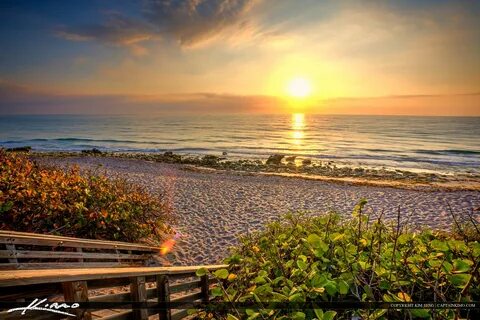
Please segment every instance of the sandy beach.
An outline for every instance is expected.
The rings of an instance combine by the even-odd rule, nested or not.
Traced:
[[[449,230],[454,224],[448,210],[448,205],[458,214],[480,207],[480,191],[414,190],[376,186],[367,186],[275,176],[229,172],[196,170],[184,165],[153,162],[141,160],[101,157],[71,157],[65,158],[47,157],[37,159],[40,163],[62,167],[75,163],[82,169],[96,170],[113,177],[123,177],[130,181],[144,186],[154,194],[165,193],[171,203],[176,219],[174,227],[181,235],[172,253],[166,256],[167,262],[177,265],[216,263],[228,255],[229,247],[236,244],[239,235],[261,229],[265,223],[272,221],[291,211],[305,211],[312,214],[333,210],[345,215],[349,214],[359,199],[364,198],[368,199],[367,209],[378,213],[384,210],[386,219],[394,219],[400,207],[402,220],[418,228],[426,226],[436,229]]]

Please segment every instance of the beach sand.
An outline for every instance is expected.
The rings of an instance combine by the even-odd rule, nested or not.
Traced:
[[[291,211],[306,211],[311,215],[333,210],[348,216],[357,202],[362,198],[368,199],[367,209],[378,213],[384,210],[386,219],[395,220],[399,209],[404,223],[409,217],[410,225],[417,228],[428,227],[436,229],[450,230],[454,223],[449,213],[448,204],[458,215],[480,207],[480,191],[415,190],[376,186],[359,185],[255,174],[245,174],[207,170],[196,170],[189,166],[128,159],[101,157],[46,157],[35,159],[41,163],[63,167],[72,164],[77,164],[82,169],[96,170],[109,176],[126,178],[130,181],[145,186],[152,194],[165,193],[171,203],[176,219],[174,227],[181,235],[172,253],[166,256],[165,264],[184,265],[218,263],[228,255],[229,247],[238,243],[237,236],[261,229],[267,222],[279,219],[282,215]],[[476,211],[476,217],[480,217],[480,212]]]

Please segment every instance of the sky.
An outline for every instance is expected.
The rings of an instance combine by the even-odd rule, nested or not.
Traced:
[[[252,0],[196,0],[42,1],[0,0],[0,114],[103,113],[201,112],[210,113],[231,112],[264,113],[303,112],[337,114],[394,114],[479,116],[480,110],[480,1],[459,1],[429,0],[388,1]],[[289,84],[295,79],[303,79],[311,89],[308,97],[300,98],[289,95]]]

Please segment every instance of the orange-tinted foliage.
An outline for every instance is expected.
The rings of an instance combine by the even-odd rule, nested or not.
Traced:
[[[145,238],[158,239],[170,231],[166,223],[171,216],[166,202],[153,197],[142,188],[122,180],[110,180],[103,176],[90,174],[86,175],[80,173],[76,166],[66,170],[39,167],[25,156],[0,150],[0,229],[41,233],[51,233],[78,237],[130,241],[138,241]]]

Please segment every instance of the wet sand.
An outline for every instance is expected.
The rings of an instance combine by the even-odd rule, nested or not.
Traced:
[[[310,215],[332,210],[348,216],[357,202],[362,198],[368,199],[367,209],[378,213],[384,210],[386,219],[395,220],[399,208],[404,222],[410,217],[410,224],[417,228],[426,227],[447,230],[453,227],[453,221],[449,213],[448,204],[458,215],[480,206],[480,191],[418,190],[377,186],[357,185],[298,178],[206,170],[193,170],[189,166],[128,159],[101,157],[83,157],[51,158],[37,158],[39,162],[57,166],[76,164],[82,169],[96,170],[109,176],[126,178],[130,181],[145,186],[152,194],[165,193],[172,205],[176,219],[174,227],[181,235],[172,253],[166,256],[169,262],[175,265],[214,263],[219,262],[228,255],[229,247],[236,244],[238,236],[253,231],[259,230],[269,221],[277,220],[284,214],[291,211],[307,211]],[[480,219],[480,212],[476,211],[476,217]]]

